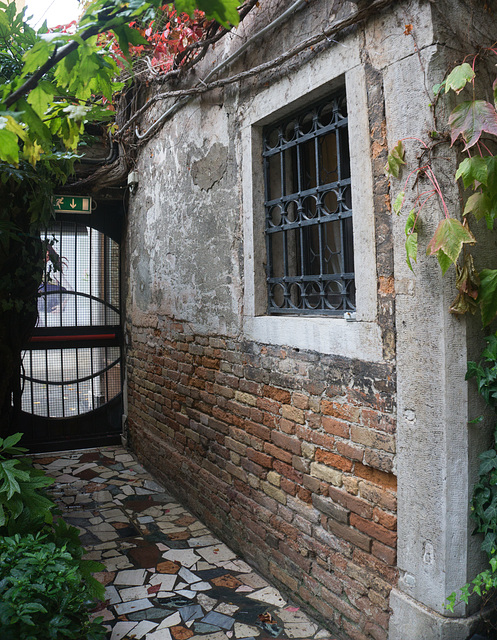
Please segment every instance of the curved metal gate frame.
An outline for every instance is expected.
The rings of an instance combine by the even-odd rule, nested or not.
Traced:
[[[90,447],[119,443],[123,410],[123,393],[120,263],[120,243],[124,212],[121,202],[101,202],[92,213],[78,214],[60,213],[46,233],[47,247],[45,277],[39,288],[38,311],[38,324],[23,354],[23,366],[20,377],[20,392],[17,404],[18,430],[24,433],[23,444],[33,451],[43,451]]]

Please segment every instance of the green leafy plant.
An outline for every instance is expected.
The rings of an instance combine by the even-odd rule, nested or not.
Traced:
[[[483,534],[481,549],[488,554],[490,568],[477,575],[473,580],[462,587],[458,593],[454,592],[447,598],[447,609],[453,611],[455,605],[459,602],[463,602],[467,604],[471,595],[476,594],[480,596],[485,595],[497,588],[497,427],[493,437],[493,446],[488,450],[480,454],[479,480],[474,487],[471,502],[471,517],[476,524],[473,534]],[[497,333],[485,338],[487,345],[483,352],[480,362],[468,362],[466,379],[476,378],[478,391],[488,405],[497,413]],[[474,421],[479,422],[481,417]]]
[[[497,135],[497,111],[495,105],[485,100],[475,99],[476,62],[487,53],[497,54],[497,50],[492,47],[473,57],[472,64],[464,62],[453,69],[444,81],[433,88],[436,103],[442,94],[452,91],[458,94],[468,85],[472,87],[473,99],[463,101],[453,109],[447,122],[451,146],[460,141],[462,152],[468,155],[460,163],[455,175],[455,181],[461,180],[464,189],[474,191],[467,198],[463,213],[463,222],[449,215],[449,211],[432,165],[432,149],[449,138],[442,132],[434,131],[428,144],[417,138],[407,138],[399,141],[389,154],[385,172],[397,179],[405,162],[404,140],[415,140],[423,147],[419,159],[428,157],[430,161],[421,163],[409,173],[402,190],[395,200],[394,213],[400,214],[403,206],[408,185],[412,179],[416,185],[421,178],[429,182],[429,188],[419,193],[409,214],[406,226],[406,257],[410,269],[417,258],[418,246],[418,225],[420,216],[427,202],[434,196],[438,197],[442,207],[444,216],[427,246],[426,253],[437,257],[443,275],[453,264],[456,269],[458,295],[449,309],[453,314],[473,313],[480,307],[483,326],[487,325],[497,316],[497,270],[484,268],[478,275],[468,248],[476,244],[476,240],[469,227],[468,217],[471,213],[477,222],[485,218],[488,230],[492,230],[497,216],[497,159],[489,148],[489,139]],[[497,86],[494,82],[494,97]]]
[[[18,433],[10,436],[4,440],[0,438],[0,535],[11,535],[15,533],[37,532],[43,525],[52,523],[53,518],[52,514],[55,504],[46,496],[42,493],[43,489],[53,483],[53,479],[46,476],[42,471],[33,468],[29,459],[14,457],[27,451],[17,445],[23,434]]]
[[[75,558],[65,545],[59,546],[43,534],[0,538],[0,624],[3,640],[38,640],[42,638],[57,640],[61,638],[74,639],[101,640],[105,637],[106,630],[101,624],[101,618],[90,622],[88,615],[95,594],[93,586],[87,579],[81,569],[79,558]],[[94,562],[95,568],[102,566]]]

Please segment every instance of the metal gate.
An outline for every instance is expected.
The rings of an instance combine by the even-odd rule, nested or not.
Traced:
[[[122,416],[122,345],[120,285],[120,244],[122,209],[119,205],[101,204],[93,212],[81,214],[58,213],[56,221],[41,236],[45,246],[45,273],[39,287],[37,327],[23,355],[20,379],[19,412],[19,430],[24,432],[23,442],[32,450],[51,450],[97,446],[119,442]]]

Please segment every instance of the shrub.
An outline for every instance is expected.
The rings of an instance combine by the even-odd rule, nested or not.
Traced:
[[[88,615],[94,594],[93,585],[86,580],[81,569],[79,558],[74,558],[65,545],[59,546],[54,542],[49,540],[48,534],[29,534],[23,537],[17,536],[0,538],[0,624],[2,640],[39,640],[40,638],[58,640],[58,638],[96,640],[105,638],[105,629],[99,622],[89,622]]]

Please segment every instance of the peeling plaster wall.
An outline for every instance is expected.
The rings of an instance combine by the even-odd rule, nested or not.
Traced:
[[[476,320],[457,320],[447,312],[455,291],[453,275],[441,276],[435,260],[420,256],[413,275],[405,265],[404,220],[391,215],[390,200],[402,187],[394,183],[392,192],[383,171],[388,148],[407,135],[425,138],[433,126],[426,90],[441,79],[464,45],[496,39],[478,1],[432,2],[427,0],[398,1],[362,26],[303,53],[286,65],[245,82],[192,99],[143,150],[138,160],[139,187],[130,202],[126,253],[129,404],[128,413],[132,446],[149,466],[226,540],[343,638],[405,640],[464,640],[475,622],[462,607],[452,619],[443,609],[444,598],[479,570],[483,558],[469,535],[468,500],[477,465],[477,451],[485,445],[487,431],[467,429],[467,421],[481,408],[473,390],[463,381],[467,361],[478,353],[481,334]],[[328,93],[344,82],[351,111],[355,261],[359,278],[357,322],[348,323],[342,318],[277,318],[265,316],[264,259],[260,136],[261,126]],[[231,74],[268,59],[354,10],[354,2],[315,0],[231,65]],[[194,70],[192,84],[289,4],[272,0],[248,16],[236,34],[225,39]],[[461,197],[453,182],[456,158],[437,167],[451,210],[458,211]],[[426,244],[442,213],[433,199],[424,211],[420,242]],[[146,116],[142,130],[163,112],[161,104]],[[407,164],[415,166],[416,147],[407,145]],[[413,36],[404,34],[405,23],[413,24]]]
[[[142,214],[130,216],[129,235],[130,292],[131,298],[128,308],[191,321],[200,331],[234,335],[238,331],[242,291],[239,270],[241,231],[237,219],[239,203],[237,190],[233,188],[234,165],[229,133],[229,115],[219,107],[210,108],[197,101],[184,109],[181,116],[163,134],[148,145],[137,167],[141,181],[130,210],[138,206]]]

